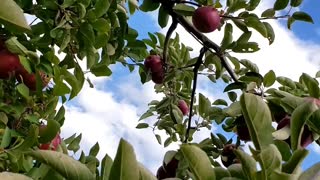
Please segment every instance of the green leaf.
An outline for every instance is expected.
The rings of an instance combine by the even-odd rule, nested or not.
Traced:
[[[264,26],[265,25],[267,32],[267,38],[269,42],[269,46],[270,45],[274,42],[275,36],[274,30],[273,29],[271,25],[267,22],[263,22]]]
[[[295,180],[299,177],[298,176],[297,174],[289,174],[278,171],[274,171],[269,177],[271,179],[275,179],[279,180],[277,179],[286,180]]]
[[[246,10],[251,11],[255,9],[256,9],[256,8],[259,4],[261,0],[250,0],[248,5],[249,5],[246,9]]]
[[[300,170],[300,166],[304,159],[308,154],[308,150],[304,149],[297,149],[293,154],[289,160],[288,162],[283,165],[282,172],[288,173],[291,174],[298,173]]]
[[[312,131],[317,132],[315,133],[320,134],[320,120],[319,122],[320,116],[320,109],[316,110],[316,111],[312,113],[311,117],[309,118],[307,122],[306,122],[310,129],[311,127]]]
[[[156,134],[155,135],[155,136],[157,140],[160,145],[162,144],[161,137],[160,135]]]
[[[226,92],[236,89],[242,90],[246,88],[247,86],[247,84],[242,82],[236,82],[232,83],[226,86],[224,90],[224,92]]]
[[[299,180],[309,180],[314,179],[314,180],[319,178],[320,170],[320,163],[316,163],[316,164],[306,170],[300,175]]]
[[[25,31],[29,32],[32,30],[31,29],[27,22],[22,9],[16,4],[14,0],[3,0],[1,1],[0,12],[0,23],[3,24],[9,28],[10,28],[10,30],[19,32],[20,31]]]
[[[149,126],[149,124],[147,123],[140,123],[135,127],[138,129],[148,128]]]
[[[281,154],[282,158],[284,161],[288,161],[292,155],[290,147],[287,143],[281,140],[274,140],[274,143],[277,147]]]
[[[245,93],[241,95],[240,100],[242,111],[245,118],[246,123],[248,127],[249,132],[253,142],[253,143],[258,151],[259,150],[268,147],[270,143],[271,144],[273,143],[273,139],[272,135],[273,129],[272,124],[271,126],[272,120],[271,113],[268,107],[268,106],[261,97],[255,95],[253,94]]]
[[[290,0],[290,5],[293,7],[297,7],[301,4],[303,0]]]
[[[38,134],[39,130],[38,132],[38,126],[33,124],[33,125],[30,126],[28,130],[28,134],[26,138],[23,142],[24,143],[17,145],[19,146],[14,147],[15,150],[24,151],[30,148],[31,147],[33,147],[37,142]]]
[[[101,179],[99,180],[109,180],[109,177],[111,169],[113,162],[111,158],[107,153],[103,159],[102,158],[101,167]]]
[[[269,72],[265,74],[263,81],[263,83],[265,87],[269,87],[273,85],[276,80],[276,76],[273,70],[270,70]]]
[[[107,13],[108,10],[110,6],[110,1],[108,0],[97,0],[94,6],[94,11],[96,18],[98,18],[102,16]]]
[[[138,7],[138,1],[136,0],[130,0],[128,1],[129,11],[131,15],[134,14],[135,10],[138,9],[139,5]]]
[[[282,161],[282,159],[281,154],[277,148],[274,144],[270,144],[269,146],[261,150],[261,151],[258,156],[258,159],[261,165],[262,171],[266,176],[267,177],[271,175],[273,171],[281,171]]]
[[[11,131],[13,131],[7,126],[4,131],[4,134],[2,136],[1,143],[0,147],[3,148],[5,148],[9,146],[11,141],[12,136],[11,133],[12,135]]]
[[[157,178],[152,174],[154,173],[152,173],[147,169],[140,163],[138,163],[139,171],[139,180],[157,180]]]
[[[166,27],[168,23],[169,17],[169,15],[166,9],[161,5],[159,10],[158,19],[158,23],[160,26],[162,28]]]
[[[213,169],[215,173],[216,179],[223,179],[225,177],[231,177],[231,176],[230,172],[226,169],[221,167],[217,167],[213,168]]]
[[[86,43],[90,43],[87,46],[93,45],[95,41],[95,36],[93,28],[91,24],[86,23],[82,23],[80,26],[80,30],[79,31],[81,35],[84,39]],[[105,0],[101,0],[99,1],[103,1]]]
[[[228,106],[228,103],[223,99],[218,99],[216,100],[211,104],[216,105],[221,105]]]
[[[235,155],[240,159],[242,167],[242,169],[244,173],[249,180],[254,180],[254,174],[256,173],[257,169],[256,161],[248,154],[241,150],[238,150],[238,149],[234,151]]]
[[[109,68],[108,65],[107,65],[101,64],[103,65],[96,65],[92,66],[90,70],[92,74],[93,74],[98,77],[101,76],[109,76],[113,73],[112,72]]]
[[[268,9],[266,9],[266,10],[262,12],[261,17],[274,17],[275,13],[275,10],[272,8]]]
[[[75,138],[70,138],[72,139],[67,148],[68,150],[72,150],[74,153],[78,151],[80,148],[80,146],[79,146],[82,136],[82,134],[80,134]]]
[[[139,171],[138,162],[137,162],[133,147],[126,141],[125,140],[121,138],[116,155],[111,170],[109,179],[116,180],[135,179],[139,179]]]
[[[189,6],[185,4],[177,4],[177,5],[173,7],[173,11],[182,16],[192,16],[195,10],[195,8],[191,6]]]
[[[7,125],[8,121],[8,117],[7,117],[6,113],[2,112],[0,112],[0,121],[5,125]]]
[[[232,43],[233,39],[233,28],[231,24],[229,23],[228,23],[225,25],[224,36],[221,42],[221,49],[227,49],[228,46]]]
[[[233,164],[231,165],[227,168],[231,175],[233,177],[241,179],[245,179],[246,178],[243,172],[243,169],[241,164],[239,163],[235,163],[237,164]]]
[[[57,134],[58,133],[60,129],[60,125],[57,121],[53,120],[49,120],[51,119],[47,120],[47,125],[39,131],[39,137],[40,135],[39,142],[42,143],[47,143],[54,139]]]
[[[74,180],[91,180],[95,179],[95,178],[88,168],[85,165],[62,153],[54,151],[40,150],[36,150],[34,151],[30,151],[26,153],[26,154],[31,156],[37,160],[48,165],[53,169],[60,173],[62,175],[67,179]]]
[[[311,16],[308,14],[304,12],[300,11],[297,11],[292,14],[292,18],[294,18],[296,20],[302,21],[309,22],[313,24],[314,24],[314,22]]]
[[[254,16],[250,16],[246,18],[245,21],[244,21],[247,26],[253,28],[258,32],[264,37],[267,37],[267,30],[264,24],[260,21],[258,17]]]
[[[156,1],[152,0],[144,0],[140,6],[140,8],[139,6],[140,10],[145,11],[143,12],[153,11],[157,9],[159,7],[160,3]]]
[[[211,163],[208,157],[204,151],[203,151],[198,147],[194,145],[183,144],[181,147],[181,151],[183,155],[186,159],[189,165],[189,167],[195,178],[195,179],[202,180],[215,180],[216,178],[213,170],[211,166]]]
[[[238,39],[236,42],[239,44],[243,43],[247,43],[249,40],[252,34],[252,32],[250,31],[246,32],[243,32],[243,33]]]
[[[275,1],[273,9],[276,10],[276,11],[285,9],[289,3],[289,0],[276,0],[276,3]]]
[[[290,29],[291,29],[291,27],[293,23],[294,21],[295,23],[295,19],[294,18],[290,16],[287,21],[287,28]]]
[[[290,137],[291,142],[291,146],[293,150],[300,148],[301,140],[302,133],[304,128],[303,128],[307,120],[311,116],[313,112],[317,110],[318,108],[315,101],[318,101],[314,99],[310,100],[308,99],[297,107],[293,112],[291,118],[290,128],[291,130],[291,139]]]
[[[279,83],[284,86],[286,86],[292,89],[295,89],[296,87],[296,85],[293,80],[290,79],[286,77],[280,76],[279,76],[276,78]]]
[[[93,156],[97,156],[98,153],[100,148],[99,145],[98,141],[90,150],[89,155]]]
[[[305,73],[303,73],[301,77],[302,81],[306,86],[311,97],[318,98],[320,97],[320,92],[319,85],[318,81],[307,74]]]
[[[259,73],[259,69],[257,65],[254,63],[246,59],[242,59],[241,61],[240,59],[240,63],[250,70],[250,71],[254,72]]]
[[[22,174],[10,172],[1,172],[0,175],[0,179],[5,180],[31,180],[33,179],[29,177]]]
[[[151,111],[147,111],[140,117],[139,121],[145,119],[154,115]]]
[[[29,88],[23,83],[19,83],[21,84],[18,84],[16,88],[17,88],[18,91],[24,98],[29,99],[30,98],[29,93]]]
[[[70,93],[70,89],[67,85],[62,82],[56,82],[56,83],[53,89],[53,94],[57,96],[62,96],[66,94]]]
[[[199,93],[199,115],[203,117],[205,117],[209,112],[210,106],[211,108],[211,104],[210,100],[201,93]]]

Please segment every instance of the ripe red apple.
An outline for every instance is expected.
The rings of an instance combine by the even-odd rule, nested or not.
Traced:
[[[163,69],[162,71],[156,72],[152,72],[151,77],[152,75],[152,81],[156,84],[162,84],[164,80],[164,74]]]
[[[195,11],[192,17],[192,22],[196,29],[203,33],[207,33],[212,32],[218,28],[220,24],[220,19],[219,12],[214,7],[208,6],[203,6],[205,7],[200,7],[197,9]]]
[[[163,163],[163,165],[159,167],[159,168],[156,175],[158,180],[162,180],[163,179],[176,177],[176,171],[178,167],[179,160],[178,160],[174,158],[167,164]]]
[[[179,100],[178,102],[178,106],[181,111],[183,115],[187,115],[189,112],[189,108],[187,104],[184,100]]]
[[[9,78],[9,77],[14,75],[17,70],[22,66],[20,62],[19,57],[18,55],[12,53],[5,49],[2,49],[0,52],[0,77],[1,79],[5,79]]]
[[[30,90],[35,91],[36,91],[37,84],[36,83],[36,74],[34,73],[30,73],[23,67],[17,71],[17,73],[16,77],[19,82],[23,82]],[[43,88],[46,87],[50,80],[44,72],[40,71],[39,73],[41,77],[42,82],[42,86]]]
[[[146,69],[151,71],[152,73],[164,71],[163,70],[162,62],[160,56],[156,55],[149,55],[145,60],[144,65]]]
[[[234,150],[238,149],[236,148],[238,147],[234,144],[226,144],[223,149],[221,155],[221,160],[222,164],[226,167],[228,167],[233,164],[238,163],[240,163],[240,161],[234,153]]]
[[[46,150],[53,150],[53,151],[57,150],[58,145],[61,144],[61,138],[58,132],[57,134],[53,140],[49,143],[45,144],[40,144],[39,149]]]
[[[302,131],[301,141],[300,143],[301,147],[305,148],[314,141],[312,131],[311,132],[307,125],[305,125],[304,128],[303,133]],[[277,130],[281,129],[287,126],[291,127],[290,126],[291,117],[287,115],[287,116],[282,119],[278,124],[277,126]],[[291,144],[290,137],[284,141],[289,144],[290,146]]]
[[[236,126],[236,133],[238,136],[240,140],[247,141],[251,141],[251,139],[249,131],[247,126],[245,122],[244,116],[240,116],[235,120]]]

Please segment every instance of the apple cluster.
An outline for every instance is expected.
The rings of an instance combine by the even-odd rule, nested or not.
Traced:
[[[157,55],[149,55],[145,60],[144,65],[147,71],[151,72],[152,81],[157,84],[162,84],[164,80],[164,76],[165,74],[162,62],[161,57]]]
[[[35,91],[37,86],[36,85],[36,74],[32,72],[30,73],[28,72],[20,62],[19,57],[18,55],[10,52],[5,46],[3,42],[1,42],[0,49],[0,79],[8,79],[12,77],[15,77],[20,83],[23,82],[30,90]],[[41,77],[43,85],[42,86],[43,88],[46,87],[50,80],[45,73],[40,71],[39,73]]]

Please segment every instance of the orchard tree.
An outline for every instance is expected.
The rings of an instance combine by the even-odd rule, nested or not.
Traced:
[[[297,81],[282,76],[278,76],[271,70],[265,74],[260,74],[257,65],[250,61],[236,58],[237,53],[253,53],[259,50],[259,44],[251,40],[252,31],[256,31],[264,37],[272,44],[276,35],[268,20],[286,19],[289,30],[295,21],[313,22],[312,18],[305,12],[295,10],[302,4],[302,0],[276,0],[273,6],[259,14],[254,13],[261,0],[227,0],[224,4],[218,0],[212,1],[145,0],[139,4],[136,0],[122,1],[100,0],[1,0],[0,12],[0,130],[1,144],[0,179],[101,179],[105,180],[148,179],[250,179],[315,179],[319,173],[319,163],[304,171],[301,170],[301,163],[308,153],[305,148],[314,141],[319,144],[318,138],[320,133],[320,92],[318,79],[320,72],[313,76],[303,73]],[[137,162],[132,145],[121,138],[116,156],[113,160],[107,154],[101,161],[96,158],[99,151],[99,143],[95,144],[87,155],[82,151],[79,159],[75,159],[69,154],[80,151],[81,134],[64,139],[60,138],[60,129],[66,121],[64,104],[77,96],[86,82],[93,86],[86,74],[91,73],[96,76],[111,76],[109,65],[119,63],[132,72],[139,72],[142,84],[153,80],[155,91],[164,95],[163,100],[150,102],[149,107],[139,120],[137,127],[165,131],[167,135],[166,139],[155,133],[155,139],[165,147],[174,142],[180,145],[178,150],[167,152],[157,172],[151,172]],[[167,33],[148,33],[149,39],[137,39],[139,32],[128,25],[129,15],[134,15],[136,10],[147,11],[158,11],[158,23],[162,28],[169,26]],[[228,84],[223,91],[229,99],[210,99],[200,93],[196,94],[198,74],[208,71],[207,78],[214,84],[221,80]],[[171,37],[179,24],[203,46],[196,57],[189,56],[192,48],[180,42],[178,35]],[[224,132],[211,135],[197,144],[192,142],[194,133],[200,133],[203,128],[211,129],[212,123],[222,125]],[[225,31],[220,44],[215,43],[204,34],[214,32]],[[252,142],[250,153],[244,151],[242,147],[247,142]],[[234,28],[241,30],[242,34],[238,38],[233,32]],[[148,123],[150,116],[157,116],[155,124]],[[226,133],[233,133],[237,138],[226,139]],[[27,14],[34,19],[29,25],[25,19]],[[278,123],[277,127],[273,129],[272,122]],[[63,104],[57,109],[58,102]],[[275,82],[281,85],[275,87]]]

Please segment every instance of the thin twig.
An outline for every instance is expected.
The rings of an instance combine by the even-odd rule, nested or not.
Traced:
[[[37,19],[38,21],[38,17],[34,19],[29,25],[30,27]]]
[[[204,47],[200,50],[200,54],[198,58],[194,68],[193,71],[194,72],[193,87],[191,97],[190,103],[189,116],[187,128],[185,136],[185,138],[184,142],[187,143],[187,140],[188,142],[191,127],[191,123],[193,107],[194,99],[197,86],[197,83],[198,71],[202,62],[203,57],[205,53],[208,49],[205,47]]]
[[[189,4],[199,7],[201,7],[201,5],[195,2],[187,1],[179,1],[181,2],[176,2],[179,3]]]
[[[279,19],[291,17],[288,15],[283,15],[281,16],[268,17],[264,17],[258,19],[260,20],[275,19]],[[227,19],[246,19],[246,17],[239,17],[227,15],[221,15],[219,16]]]

